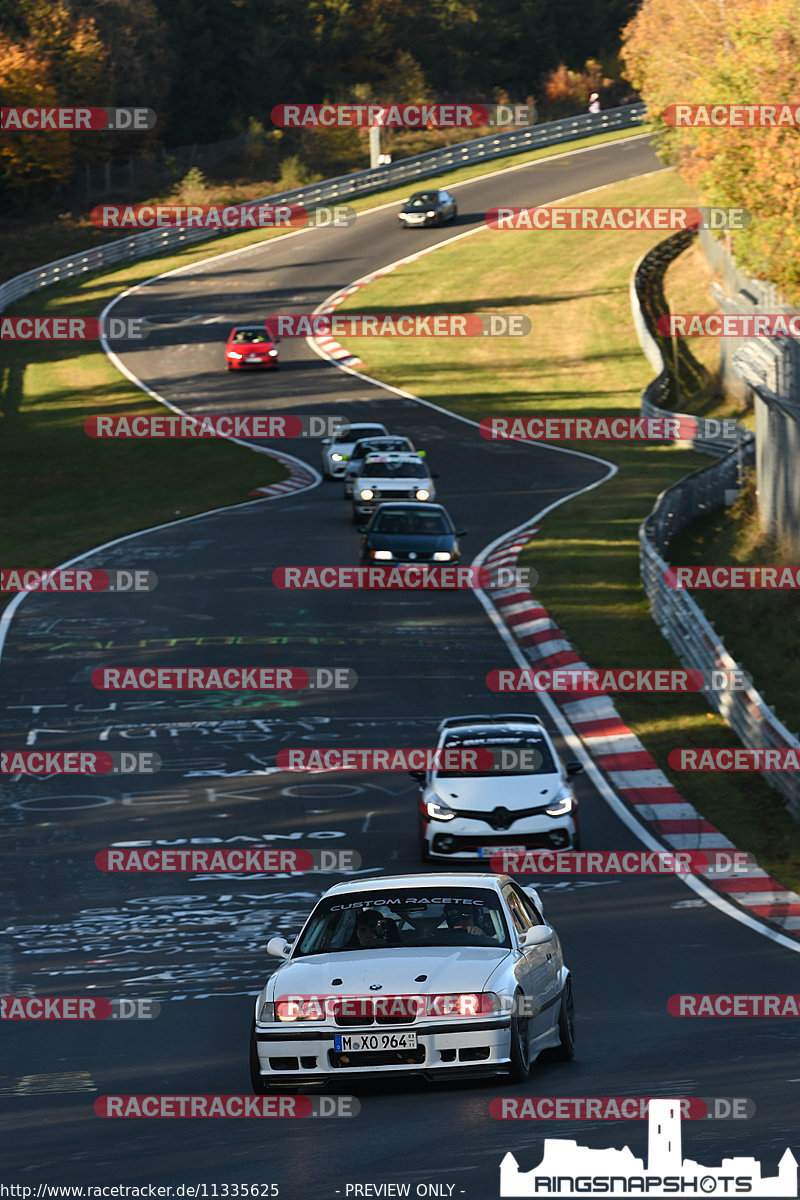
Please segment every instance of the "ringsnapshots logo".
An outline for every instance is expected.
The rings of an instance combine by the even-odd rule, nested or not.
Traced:
[[[157,121],[157,114],[151,108],[51,107],[37,107],[5,106],[0,109],[0,129],[7,131],[72,131],[139,132],[154,128]]]
[[[666,106],[662,114],[665,124],[677,128],[707,127],[753,128],[792,128],[800,125],[800,105],[794,104],[688,104],[674,103]]]
[[[96,593],[101,592],[131,593],[152,592],[159,582],[156,573],[147,569],[95,569],[57,568],[49,570],[21,568],[0,568],[0,592],[14,593],[20,592]]]
[[[739,1156],[723,1159],[719,1167],[705,1167],[693,1160],[682,1158],[681,1099],[650,1099],[648,1113],[648,1161],[634,1157],[629,1149],[595,1149],[579,1146],[575,1140],[545,1139],[541,1164],[532,1170],[522,1171],[515,1156],[507,1152],[500,1165],[500,1197],[538,1197],[542,1195],[576,1198],[588,1195],[670,1197],[677,1195],[742,1195],[773,1198],[797,1196],[797,1160],[788,1147],[780,1160],[776,1176],[764,1177],[759,1160]]]
[[[266,327],[268,335],[278,337],[394,337],[398,338],[439,337],[473,338],[486,336],[525,337],[532,331],[532,321],[524,314],[482,314],[446,313],[432,314],[346,313],[306,313],[302,314],[274,314],[267,318]]]
[[[286,103],[274,106],[271,111],[271,121],[277,128],[288,129],[371,128],[465,128],[526,126],[536,122],[536,108],[532,104],[494,104],[486,105],[463,103],[452,104],[389,102],[324,104]]]
[[[184,414],[160,414],[99,415],[87,418],[84,422],[84,432],[88,437],[100,439],[193,439],[216,438],[300,438],[345,437],[350,429],[349,422],[337,416],[322,414],[298,416],[273,414],[205,414],[195,417]]]
[[[52,1020],[152,1020],[157,1018],[161,1011],[161,1003],[154,999],[136,998],[64,997],[2,996],[0,1000],[0,1019],[33,1021]]]
[[[70,316],[56,317],[0,317],[0,341],[87,341],[103,339],[109,340],[142,340],[148,337],[150,332],[140,319],[115,317],[93,318]]]
[[[332,771],[354,771],[358,772],[397,771],[411,772],[426,771],[472,772],[489,775],[494,772],[523,771],[537,771],[543,762],[541,753],[532,746],[465,749],[456,747],[422,748],[322,748],[316,749],[284,748],[276,755],[276,765],[283,770],[311,772]]]
[[[517,588],[528,589],[538,583],[538,573],[532,568],[490,568],[470,566],[441,566],[452,557],[449,551],[433,552],[434,563],[407,562],[394,560],[394,552],[386,550],[372,551],[375,565],[354,567],[326,566],[289,566],[276,568],[272,574],[272,584],[279,589],[322,590],[438,590],[471,589],[475,590]],[[385,558],[392,561],[384,563],[377,561]],[[409,560],[415,552],[409,552]]]
[[[356,210],[347,205],[270,205],[258,202],[234,205],[145,204],[141,205],[117,204],[96,205],[90,212],[91,223],[100,229],[137,229],[144,230],[162,228],[232,231],[263,229],[276,229],[280,230],[329,227],[350,228],[357,219]]]
[[[334,850],[278,849],[271,847],[249,847],[224,849],[173,849],[110,848],[99,851],[95,856],[95,864],[99,870],[108,873],[207,873],[244,874],[251,873],[268,874],[273,873],[292,874],[341,872],[358,871],[363,861],[355,850],[338,848]]]
[[[220,668],[164,667],[105,667],[92,670],[91,685],[99,690],[112,691],[144,690],[173,691],[273,691],[296,690],[323,691],[348,691],[356,687],[358,680],[356,670],[347,667],[325,668],[308,668],[224,667]]]
[[[488,228],[500,231],[508,230],[633,231],[673,231],[693,229],[740,230],[748,227],[752,219],[748,209],[732,207],[572,207],[546,206],[514,207],[493,207],[485,214],[485,223]]]
[[[0,751],[0,774],[21,778],[26,776],[73,775],[116,775],[153,774],[161,769],[162,761],[159,755],[153,752],[135,751],[75,751]]]

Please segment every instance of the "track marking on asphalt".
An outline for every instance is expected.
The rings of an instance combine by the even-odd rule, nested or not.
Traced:
[[[84,1071],[43,1074],[33,1074],[14,1078],[0,1075],[0,1095],[24,1096],[46,1094],[59,1094],[77,1092],[95,1092],[99,1090],[90,1073]]]

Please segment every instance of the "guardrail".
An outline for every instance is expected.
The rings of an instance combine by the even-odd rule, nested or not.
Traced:
[[[669,588],[664,578],[669,564],[663,556],[674,536],[699,516],[726,505],[728,492],[740,489],[744,467],[755,462],[756,439],[752,432],[740,426],[738,445],[731,450],[729,441],[709,439],[695,448],[720,455],[717,461],[693,472],[662,492],[639,530],[641,580],[650,602],[653,619],[684,665],[701,670],[709,681],[713,670],[741,670],[688,590]],[[671,380],[655,331],[658,304],[667,312],[663,296],[663,275],[669,263],[690,244],[695,231],[681,231],[650,251],[634,268],[631,291],[634,320],[644,353],[659,374],[643,391],[641,412],[647,416],[663,414],[671,391]],[[740,692],[709,690],[707,699],[749,748],[800,748],[800,740],[781,723],[754,686]],[[785,799],[788,812],[800,821],[800,781],[790,772],[761,772],[767,780]]]
[[[251,203],[296,204],[310,207],[369,194],[393,185],[428,178],[443,171],[518,154],[530,150],[588,137],[595,134],[634,127],[645,119],[646,105],[639,103],[607,110],[598,114],[588,114],[495,134],[435,150],[390,164],[349,174],[273,195]],[[120,262],[150,257],[185,244],[228,235],[230,231],[164,228],[144,232],[60,259],[15,277],[0,286],[0,313],[14,301],[39,289]]]

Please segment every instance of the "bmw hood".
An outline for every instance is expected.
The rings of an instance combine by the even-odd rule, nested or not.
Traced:
[[[269,979],[266,1000],[286,995],[319,996],[344,995],[410,995],[467,992],[480,992],[501,963],[511,952],[506,948],[460,946],[418,948],[344,951],[339,953],[314,955],[286,963]]]
[[[565,786],[560,774],[524,775],[438,778],[425,791],[426,799],[435,797],[457,810],[490,811],[501,805],[511,811],[543,806],[555,800]]]

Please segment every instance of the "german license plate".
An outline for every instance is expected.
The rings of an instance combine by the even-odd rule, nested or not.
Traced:
[[[515,845],[504,845],[500,846],[478,847],[478,857],[483,858],[490,858],[494,855],[505,853],[524,853],[526,847]]]
[[[347,1035],[334,1035],[334,1050],[341,1052],[400,1050],[417,1049],[417,1034],[413,1032],[394,1033],[386,1032],[379,1033],[362,1033]]]
[[[251,362],[258,362],[262,361],[260,356],[255,354],[247,355],[246,361]]]

